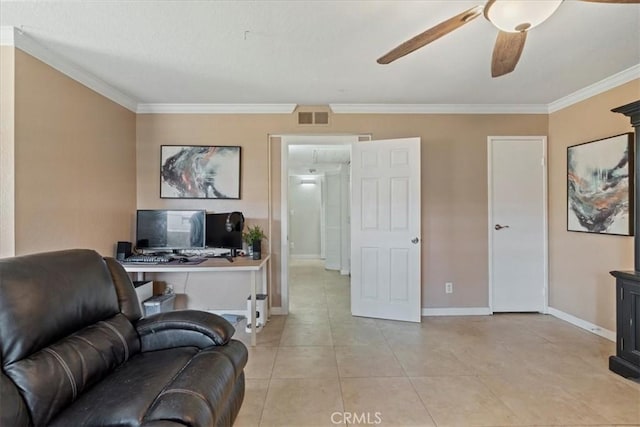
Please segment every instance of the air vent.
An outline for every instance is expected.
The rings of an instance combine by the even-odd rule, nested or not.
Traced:
[[[320,125],[327,125],[329,122],[329,116],[328,112],[314,112],[314,123]]]
[[[314,112],[308,111],[302,111],[298,113],[298,125],[329,125],[329,113],[325,111],[318,111]]]
[[[299,112],[298,115],[298,124],[303,125],[309,125],[313,124],[313,113],[311,112]]]

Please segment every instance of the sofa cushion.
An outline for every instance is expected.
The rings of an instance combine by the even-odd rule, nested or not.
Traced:
[[[0,426],[26,426],[31,425],[29,412],[16,386],[4,373],[0,373]]]
[[[11,378],[20,391],[31,415],[33,423],[37,425],[45,424],[56,414],[94,384],[102,379],[140,350],[140,346],[136,331],[124,315],[119,314],[105,321],[101,321],[65,338],[54,344],[25,358],[4,367],[7,376]]]
[[[235,371],[229,358],[218,352],[204,350],[195,355],[182,372],[171,382],[167,385],[157,397],[145,417],[145,421],[168,420],[182,419],[187,425],[198,426],[209,426],[218,425],[217,420],[223,411],[222,405],[231,393],[236,380]]]
[[[194,426],[207,425],[217,425],[216,417],[223,414],[223,408],[219,407],[226,404],[237,386],[236,369],[229,356],[212,348],[203,350],[192,347],[181,347],[170,349],[137,354],[105,379],[86,392],[71,406],[54,419],[51,425],[56,426],[82,425],[121,426],[137,427],[143,424],[166,420],[181,421],[185,424]],[[238,346],[236,351],[247,353],[245,346]]]
[[[112,317],[120,311],[112,278],[101,256],[93,250],[69,250],[11,258],[0,260],[0,341],[1,360],[4,366],[28,356],[56,342],[64,337],[95,323]]]
[[[225,346],[208,348],[197,353],[185,368],[159,395],[145,417],[145,421],[166,420],[183,420],[187,425],[198,426],[220,425],[220,421],[227,412],[226,404],[234,392],[234,388],[246,362],[247,354],[246,347],[238,341],[231,341]]]

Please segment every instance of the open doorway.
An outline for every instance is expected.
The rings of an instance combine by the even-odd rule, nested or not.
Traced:
[[[289,292],[290,262],[303,260],[321,265],[328,270],[334,270],[347,277],[350,272],[350,222],[349,217],[351,144],[363,139],[360,135],[331,136],[304,136],[283,136],[281,146],[282,164],[281,187],[281,216],[282,220],[281,237],[282,258],[281,273],[282,307],[285,315],[289,313]]]
[[[289,145],[288,217],[289,259],[312,259],[321,260],[326,269],[339,271],[344,275],[349,275],[349,189],[350,145]]]

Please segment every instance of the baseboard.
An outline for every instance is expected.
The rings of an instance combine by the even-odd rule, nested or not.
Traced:
[[[284,309],[281,307],[271,307],[270,312],[271,315],[286,315],[289,313],[286,313]]]
[[[321,254],[292,254],[291,253],[290,258],[295,259],[315,259],[319,260],[322,259],[320,255]]]
[[[492,314],[491,310],[487,307],[448,307],[446,308],[422,308],[421,316],[463,316],[486,315],[490,315]]]
[[[598,326],[589,322],[557,309],[552,307],[548,307],[548,314],[558,318],[574,325],[611,341],[616,342],[616,332],[611,331]]]

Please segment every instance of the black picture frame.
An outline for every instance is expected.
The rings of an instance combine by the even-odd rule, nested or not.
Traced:
[[[609,137],[567,147],[567,231],[624,236],[634,236],[634,150],[633,133],[625,133]]]
[[[235,146],[166,145],[162,145],[160,156],[160,198],[167,199],[240,199],[241,179],[241,146]]]

